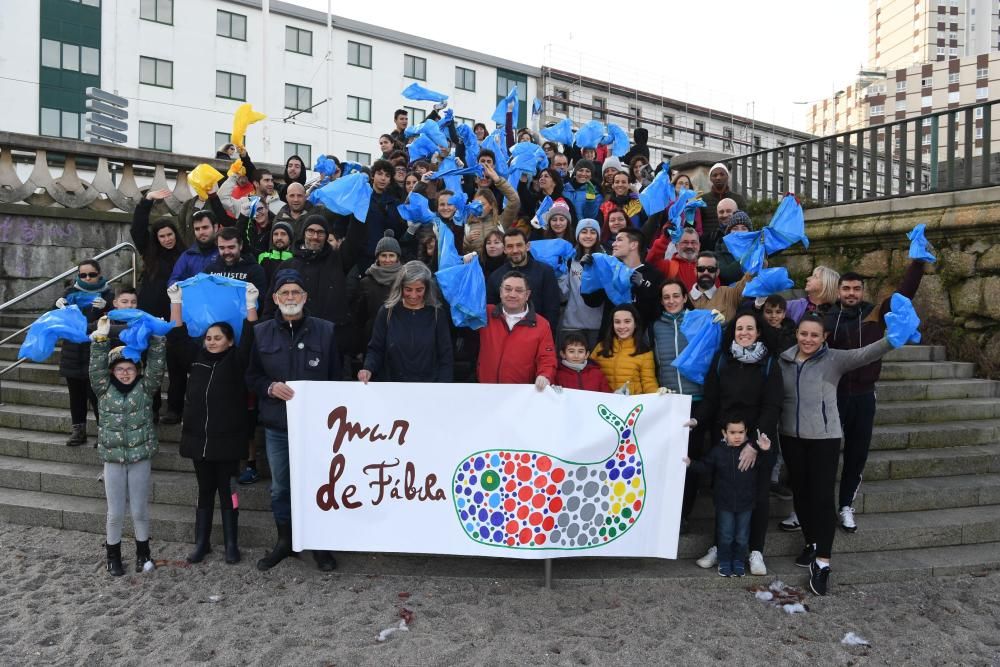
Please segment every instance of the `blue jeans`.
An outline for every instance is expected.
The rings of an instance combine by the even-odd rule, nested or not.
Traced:
[[[265,441],[268,463],[271,473],[271,503],[272,513],[276,523],[291,524],[289,466],[288,441],[288,431],[265,428]]]
[[[719,563],[727,563],[746,560],[752,510],[738,512],[726,511],[716,509],[716,520],[718,559]]]

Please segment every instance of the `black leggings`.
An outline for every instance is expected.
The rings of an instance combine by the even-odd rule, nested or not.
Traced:
[[[688,467],[686,473],[683,493],[681,519],[686,519],[690,516],[697,496],[698,488],[702,480],[701,476]],[[707,450],[705,445],[708,425],[700,424],[689,432],[688,456],[692,461],[700,460]],[[692,413],[695,408],[692,404]]]
[[[214,509],[214,497],[218,493],[220,504],[220,509],[229,510],[233,509],[232,496],[230,481],[231,476],[236,472],[237,462],[231,461],[218,462],[214,461],[193,461],[198,484],[198,509]]]
[[[72,425],[85,424],[87,420],[87,406],[89,401],[92,410],[96,420],[98,416],[96,396],[93,391],[90,384],[89,379],[65,377],[68,389]]]
[[[836,523],[835,483],[840,453],[840,439],[804,439],[781,435],[781,449],[789,472],[794,508],[800,522],[806,543],[816,543],[816,557],[828,559],[831,555]]]
[[[756,475],[756,497],[750,523],[749,544],[749,550],[763,553],[769,518],[770,486],[771,474],[777,459],[777,437],[772,442],[772,447],[766,452],[758,451],[755,465]]]

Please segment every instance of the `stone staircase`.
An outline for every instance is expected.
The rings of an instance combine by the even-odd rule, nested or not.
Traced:
[[[870,458],[856,504],[859,531],[851,536],[838,530],[834,550],[839,563],[858,568],[855,578],[878,577],[902,562],[920,563],[913,568],[932,572],[1000,567],[1000,383],[973,378],[973,364],[946,361],[943,347],[909,345],[887,356],[878,390],[880,399]],[[0,411],[0,520],[103,534],[105,517],[101,471],[92,442],[97,430],[92,418],[88,428],[92,438],[88,446],[73,448],[63,445],[70,427],[67,392],[58,374],[58,353],[45,364],[25,364],[3,377]],[[151,500],[152,534],[157,541],[192,541],[196,485],[190,462],[178,456],[179,426],[160,426],[161,448],[155,459]],[[272,544],[274,534],[266,480],[248,487],[239,487],[241,546],[258,547]],[[698,558],[712,542],[712,511],[708,493],[703,493],[695,510],[691,532],[680,539],[679,558]],[[800,533],[780,533],[775,524],[791,510],[790,502],[774,501],[766,551],[770,563],[787,563],[803,546]],[[674,565],[644,561],[634,566],[631,575],[672,576]],[[587,576],[602,559],[581,559],[568,576]],[[16,358],[18,344],[0,345],[0,367]],[[697,569],[683,562],[684,577]],[[366,566],[387,561],[372,556]],[[212,538],[221,539],[221,529],[214,530]]]

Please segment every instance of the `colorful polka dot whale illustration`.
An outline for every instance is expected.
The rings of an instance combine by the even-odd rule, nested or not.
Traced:
[[[600,404],[597,412],[617,433],[617,444],[610,456],[598,462],[586,463],[567,461],[542,452],[521,450],[488,450],[469,455],[457,466],[452,483],[456,513],[466,534],[475,541],[490,546],[520,549],[585,549],[598,547],[621,536],[635,524],[644,505],[646,489],[642,460],[635,434],[635,426],[643,405],[635,406],[624,420]]]

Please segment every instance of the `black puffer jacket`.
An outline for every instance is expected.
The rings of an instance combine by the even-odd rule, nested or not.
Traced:
[[[183,427],[180,448],[181,456],[199,461],[236,461],[247,456],[248,435],[247,430],[247,413],[248,407],[245,375],[253,342],[253,331],[250,323],[244,323],[240,343],[224,352],[213,354],[202,348],[191,367],[185,397]]]
[[[713,498],[716,510],[739,512],[752,510],[755,504],[757,471],[754,467],[742,473],[739,469],[739,457],[742,447],[731,447],[724,443],[715,445],[701,460],[691,462],[690,469],[694,472],[713,475]]]
[[[65,378],[88,379],[89,375],[90,356],[91,346],[89,342],[83,343],[74,343],[64,340],[61,344],[61,351],[59,367],[59,375]],[[107,313],[112,307],[112,302],[114,295],[112,289],[106,289],[100,293],[106,303],[103,309],[89,307],[80,309],[87,318],[88,326],[88,333],[92,333],[99,318]],[[72,286],[64,293],[64,298],[74,293],[82,291]]]
[[[757,363],[744,363],[734,360],[728,348],[716,354],[705,376],[702,401],[696,403],[694,417],[701,423],[708,425],[714,438],[723,427],[721,420],[734,417],[743,419],[749,435],[755,436],[758,428],[776,442],[777,430],[784,394],[782,371],[775,356],[769,354]]]
[[[170,316],[169,311],[169,299],[166,293],[169,279],[175,264],[183,251],[179,231],[177,237],[177,244],[171,251],[163,250],[156,255],[156,265],[145,265],[141,278],[141,282],[138,292],[138,307],[149,314],[168,320]],[[139,201],[134,212],[130,232],[133,242],[139,253],[145,257],[149,257],[151,244],[159,243],[151,234],[149,220],[154,201],[144,198]]]

